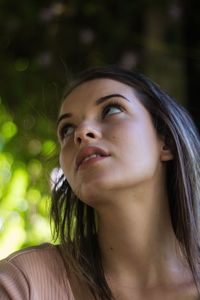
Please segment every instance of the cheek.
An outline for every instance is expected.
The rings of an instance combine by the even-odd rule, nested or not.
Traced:
[[[71,161],[68,153],[66,153],[66,150],[65,152],[63,148],[60,152],[59,159],[60,166],[66,178],[69,176],[70,170],[70,161]]]
[[[63,156],[60,152],[59,159],[59,163],[62,170],[66,178],[65,169],[64,171],[64,166],[65,164],[63,158]]]
[[[119,142],[128,135],[129,135],[129,131],[131,131],[131,126],[130,122],[126,120],[120,119],[117,123],[117,121],[107,125],[107,126],[104,127],[103,132],[103,138],[104,136],[105,140],[108,140],[112,142],[113,142],[113,146],[114,144],[114,142]]]
[[[113,144],[116,148],[121,158],[126,159],[124,160],[138,161],[138,164],[142,160],[148,160],[158,158],[159,145],[155,130],[154,131],[153,125],[143,122],[145,123],[130,122],[126,121],[117,126],[116,126],[114,130],[110,133],[110,139]]]

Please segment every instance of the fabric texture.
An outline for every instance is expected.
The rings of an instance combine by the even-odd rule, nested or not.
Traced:
[[[72,292],[63,261],[56,246],[49,244],[42,244],[42,245],[21,250],[14,253],[0,262],[0,299],[5,300],[58,300],[75,300]]]

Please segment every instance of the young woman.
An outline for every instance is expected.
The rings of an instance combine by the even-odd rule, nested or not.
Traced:
[[[55,232],[60,241],[60,246],[44,245],[19,251],[0,263],[0,295],[4,299],[63,299],[144,300],[169,299],[194,300],[199,299],[200,284],[198,206],[200,191],[200,143],[198,133],[188,113],[155,84],[141,75],[114,67],[106,67],[86,71],[80,77],[64,94],[58,120],[58,137],[60,145],[60,164],[63,174],[56,184],[53,192],[51,214],[55,224]]]

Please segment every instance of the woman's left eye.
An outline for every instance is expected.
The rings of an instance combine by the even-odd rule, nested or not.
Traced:
[[[112,115],[117,114],[123,111],[122,110],[122,109],[120,105],[116,104],[111,104],[107,106],[103,109],[103,115],[104,117],[108,115]]]

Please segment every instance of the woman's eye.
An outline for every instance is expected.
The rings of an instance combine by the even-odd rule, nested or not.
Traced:
[[[105,108],[103,111],[103,115],[104,117],[108,115],[112,115],[117,114],[121,112],[122,112],[122,108],[118,105],[110,104],[112,105],[109,105],[106,107]]]
[[[61,139],[62,140],[67,137],[69,137],[72,133],[73,135],[74,130],[74,126],[70,124],[65,124],[67,125],[64,125],[61,129],[59,134]]]

